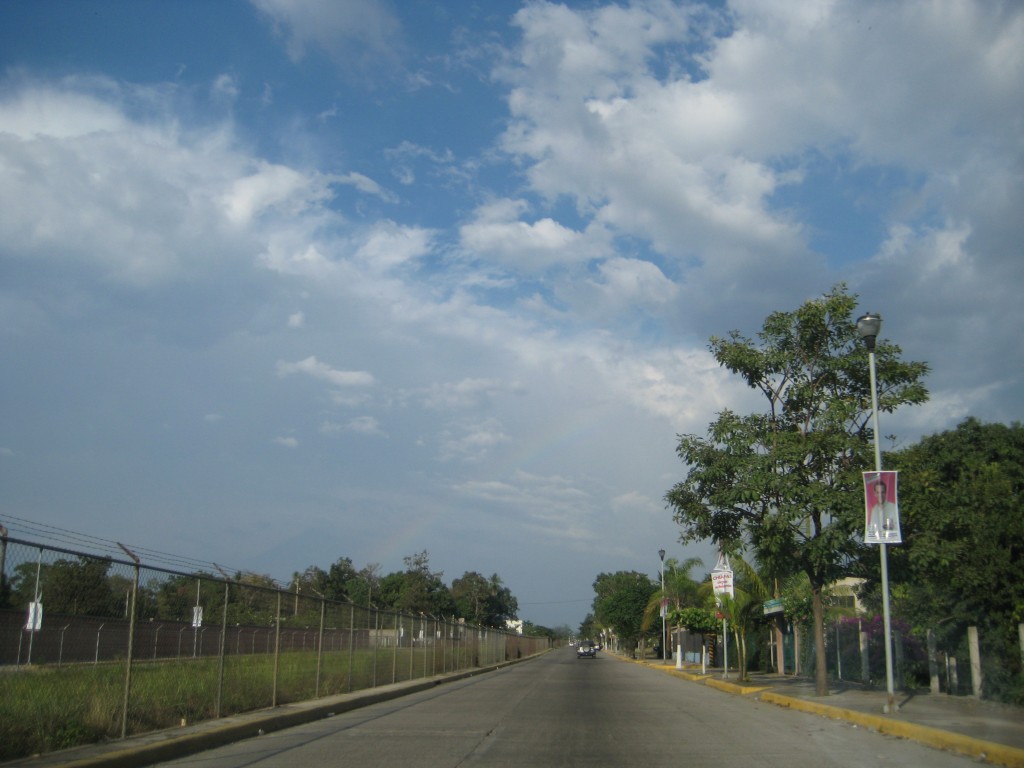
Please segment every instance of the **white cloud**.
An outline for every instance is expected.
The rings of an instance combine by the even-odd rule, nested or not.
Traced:
[[[275,165],[260,161],[254,172],[233,182],[222,199],[229,220],[236,225],[246,225],[254,218],[271,209],[294,215],[328,199],[330,194],[326,181],[309,177],[285,166]]]
[[[295,60],[303,58],[308,47],[318,48],[346,70],[365,73],[395,66],[404,47],[400,22],[386,2],[379,0],[250,0],[254,5],[272,19],[275,25],[286,33],[288,54]]]
[[[386,434],[381,428],[377,419],[371,416],[361,416],[350,421],[348,425],[348,430],[361,434],[375,436],[386,436]]]
[[[510,440],[498,418],[486,418],[478,421],[461,420],[439,435],[439,448],[438,457],[441,462],[456,461],[471,463],[478,463],[484,460],[492,449]]]
[[[362,174],[355,172],[351,172],[334,178],[337,183],[351,186],[366,194],[374,195],[388,202],[397,202],[397,197],[383,188],[374,180]]]
[[[32,441],[51,435],[69,487],[104,488],[102,457],[170,511],[257,508],[262,542],[282,540],[280,498],[290,498],[288,521],[334,519],[356,560],[370,559],[391,519],[359,539],[370,512],[429,520],[422,545],[466,568],[464,532],[487,561],[565,558],[567,574],[544,574],[543,583],[581,583],[584,598],[598,570],[635,567],[676,533],[659,497],[684,471],[673,452],[677,432],[702,432],[721,408],[760,409],[756,395],[718,366],[705,348],[707,336],[736,328],[752,336],[770,311],[793,308],[842,278],[886,319],[883,334],[932,367],[933,404],[889,418],[881,427],[904,435],[944,428],[965,414],[1018,420],[1024,361],[1021,242],[1024,13],[1008,3],[736,2],[721,10],[658,0],[602,4],[529,2],[515,16],[522,43],[487,59],[495,74],[447,90],[430,71],[413,100],[398,87],[369,93],[335,77],[395,64],[401,5],[262,0],[254,4],[276,23],[297,63],[196,82],[192,61],[171,86],[129,84],[135,73],[40,82],[9,75],[0,91],[0,330],[9,399],[27,403],[4,423],[20,463],[34,462]],[[159,499],[160,484],[190,467],[155,461],[141,449],[139,425],[157,421],[177,454],[219,468],[215,486],[195,474]],[[12,504],[72,508],[33,479],[51,468],[13,475]],[[74,370],[76,397],[54,399],[38,383]],[[268,445],[315,455],[316,462],[265,462]],[[416,64],[454,68],[450,38]],[[268,566],[289,572],[317,559],[306,547]],[[107,510],[118,506],[99,491],[71,506]],[[306,381],[326,391],[319,397],[281,397]],[[111,432],[98,451],[97,413]],[[839,255],[823,251],[848,236],[854,241]],[[393,172],[401,198],[378,183]],[[276,50],[246,49],[268,63]],[[249,539],[257,563],[267,547]],[[385,112],[397,122],[362,122]],[[505,100],[506,117],[487,110]]]
[[[214,80],[211,90],[214,96],[227,102],[232,103],[238,98],[240,91],[236,78],[227,74],[222,74]]]
[[[320,361],[314,356],[310,356],[302,360],[293,363],[278,361],[276,367],[278,376],[283,378],[295,374],[302,374],[318,380],[325,381],[333,386],[341,387],[362,386],[368,386],[374,384],[374,378],[371,373],[364,371],[347,371],[335,369]]]
[[[349,432],[370,436],[387,437],[387,433],[382,429],[378,420],[371,416],[362,416],[351,419],[346,424],[333,421],[324,421],[318,430],[324,435],[337,435]]]
[[[107,92],[115,90],[114,85],[105,81],[86,81],[71,79],[63,88],[27,81],[20,82],[0,103],[0,122],[3,126],[3,132],[26,142],[46,138],[61,140],[66,139],[78,139],[95,134],[117,134],[131,128],[130,121],[124,116],[116,103],[111,103],[91,93],[92,89]]]
[[[353,258],[369,268],[373,272],[382,272],[415,260],[429,252],[432,234],[429,230],[399,226],[383,220],[366,232],[364,238],[353,255]]]
[[[455,382],[436,383],[425,390],[417,390],[412,394],[420,399],[427,408],[435,409],[458,410],[481,407],[488,404],[494,396],[506,391],[506,386],[500,379],[466,378]]]
[[[518,219],[528,208],[523,200],[498,200],[478,208],[473,221],[461,227],[460,236],[464,248],[484,258],[492,259],[510,269],[527,273],[543,271],[556,265],[584,262],[608,253],[607,244],[585,233],[574,231],[547,217],[528,223]]]

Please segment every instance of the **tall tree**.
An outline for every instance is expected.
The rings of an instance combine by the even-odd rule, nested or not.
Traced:
[[[407,570],[389,574],[380,581],[380,596],[383,603],[397,610],[415,614],[424,613],[437,616],[446,615],[453,615],[456,611],[455,603],[447,586],[442,581],[443,572],[431,571],[428,551],[422,551],[414,555],[403,558]]]
[[[111,564],[111,560],[84,557],[73,560],[62,558],[39,567],[39,594],[47,611],[58,613],[102,617],[118,615],[118,606],[123,610],[124,600],[122,591],[120,603],[113,590],[108,574]],[[35,598],[37,565],[31,562],[25,562],[15,568],[14,591],[16,603],[26,605]]]
[[[507,620],[516,618],[518,604],[508,588],[504,586],[500,577],[496,573],[488,578],[477,572],[467,572],[452,582],[451,593],[457,607],[459,615],[477,625],[505,628]]]
[[[644,635],[643,622],[644,612],[652,594],[659,588],[647,575],[633,571],[620,571],[612,574],[603,573],[598,575],[593,585],[596,595],[593,603],[594,613],[598,623],[613,630],[624,643],[634,647],[639,644]]]
[[[328,569],[323,590],[328,598],[335,600],[344,600],[350,598],[350,590],[352,582],[357,578],[358,574],[350,558],[346,557],[339,557]]]
[[[827,694],[821,589],[842,575],[860,547],[857,534],[862,516],[861,470],[871,467],[870,389],[866,351],[858,339],[852,315],[857,301],[841,284],[821,298],[808,301],[795,311],[773,313],[766,319],[755,342],[734,330],[727,338],[711,338],[710,348],[719,364],[736,374],[764,397],[766,410],[744,416],[725,409],[709,427],[706,436],[682,435],[676,452],[689,468],[688,476],[665,495],[682,530],[682,541],[709,539],[727,548],[752,547],[768,576],[781,576],[799,569],[810,578],[814,600],[817,693]],[[929,369],[925,363],[900,361],[900,347],[879,339],[876,348],[880,410],[890,412],[902,405],[925,402],[928,394],[921,382]]]
[[[991,681],[993,694],[1009,700],[1024,700],[1020,654],[1015,652],[1017,624],[1024,622],[1024,581],[1020,577],[1020,564],[1024,558],[1024,425],[983,424],[972,417],[950,431],[926,437],[917,444],[886,456],[886,466],[900,470],[900,508],[904,545],[893,548],[893,577],[901,583],[900,613],[919,629],[934,628],[941,644],[955,652],[969,625],[978,626],[988,648],[985,659],[1000,659],[994,668],[985,670],[986,688]]]
[[[379,563],[370,563],[359,570],[357,574],[346,582],[349,600],[358,605],[372,606],[374,599],[378,598],[378,592],[380,580],[378,573],[380,569]]]

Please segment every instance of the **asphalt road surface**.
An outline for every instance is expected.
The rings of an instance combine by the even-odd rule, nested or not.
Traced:
[[[283,768],[331,766],[514,766],[612,766],[711,768],[765,768],[910,766],[937,767],[977,765],[972,760],[840,722],[731,695],[601,654],[595,659],[577,659],[572,648],[551,652],[540,658],[407,696],[206,752],[164,765],[189,766]]]

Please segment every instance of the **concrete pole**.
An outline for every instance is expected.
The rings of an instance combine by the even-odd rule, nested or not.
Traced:
[[[980,645],[979,640],[978,627],[968,627],[968,644],[969,648],[973,695],[978,699],[982,698],[983,692],[983,679],[980,655]]]

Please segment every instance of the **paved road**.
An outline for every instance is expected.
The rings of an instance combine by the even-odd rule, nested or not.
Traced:
[[[578,660],[569,648],[517,665],[191,756],[163,765],[267,768],[332,765],[387,766],[622,766],[709,768],[768,768],[897,766],[962,767],[977,764],[972,760],[840,722],[731,695],[704,686],[683,684],[659,672],[602,655],[594,660]]]

